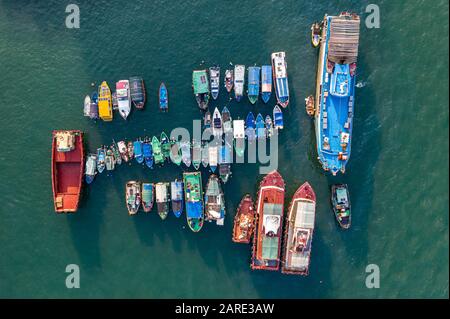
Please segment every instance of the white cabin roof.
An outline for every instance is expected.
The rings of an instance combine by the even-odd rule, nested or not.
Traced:
[[[244,138],[245,136],[244,120],[233,120],[233,134],[234,138]]]

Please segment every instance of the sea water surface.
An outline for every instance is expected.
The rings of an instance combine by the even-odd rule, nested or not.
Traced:
[[[448,46],[448,1],[297,1],[205,1],[74,1],[80,8],[80,29],[67,29],[65,7],[73,1],[2,1],[0,5],[0,100],[1,106],[0,199],[0,297],[63,298],[95,297],[130,298],[386,298],[406,297],[448,298],[449,239],[448,234],[449,185]],[[200,233],[193,233],[186,227],[185,216],[177,219],[172,215],[163,223],[156,213],[128,216],[124,201],[124,185],[127,180],[168,181],[181,177],[182,170],[171,164],[151,171],[134,163],[120,166],[109,176],[104,172],[85,190],[79,211],[71,215],[56,215],[53,210],[51,183],[51,133],[53,129],[82,129],[85,133],[86,145],[91,152],[111,140],[166,133],[177,127],[192,128],[192,120],[201,118],[191,88],[191,71],[197,67],[219,64],[223,72],[230,62],[247,66],[269,64],[271,52],[286,51],[287,57],[291,102],[285,113],[285,128],[280,134],[279,170],[286,182],[286,204],[303,181],[310,181],[317,194],[317,215],[309,277],[292,277],[278,272],[250,271],[250,246],[235,244],[231,242],[232,220],[241,197],[249,191],[254,197],[261,177],[258,164],[234,164],[232,177],[225,187],[227,215],[223,228],[207,223]],[[304,97],[315,92],[317,51],[310,46],[310,24],[327,14],[337,14],[344,10],[356,11],[362,18],[357,80],[366,85],[357,88],[352,151],[346,174],[333,178],[323,172],[317,162],[313,123],[305,113]],[[84,95],[92,93],[91,83],[106,80],[113,88],[115,81],[141,74],[146,82],[148,100],[145,111],[133,111],[127,122],[116,114],[113,123],[93,122],[82,116]],[[351,230],[343,231],[337,227],[329,202],[329,186],[336,182],[349,183],[353,208],[353,221]],[[273,96],[268,104],[230,101],[222,87],[219,99],[211,102],[210,108],[228,106],[234,118],[244,118],[247,112],[271,114],[275,100]],[[380,28],[368,29],[364,23],[366,6],[372,2],[380,7]],[[65,284],[67,264],[77,264],[80,268],[80,289],[68,289]],[[169,113],[161,114],[157,108],[157,89],[163,80],[169,91]],[[368,289],[365,284],[368,264],[377,264],[380,270],[380,288]],[[201,169],[205,183],[208,171]]]

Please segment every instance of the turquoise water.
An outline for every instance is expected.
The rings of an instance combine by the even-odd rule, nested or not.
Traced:
[[[449,124],[448,101],[448,1],[282,1],[196,1],[142,1],[80,1],[81,26],[78,30],[65,28],[65,3],[54,1],[0,1],[0,98],[3,110],[0,122],[2,139],[0,196],[3,204],[0,214],[0,297],[37,297],[214,298],[345,298],[448,297]],[[127,180],[169,181],[181,176],[182,170],[172,165],[151,171],[137,165],[119,167],[112,176],[101,175],[85,192],[79,213],[72,215],[56,215],[53,211],[50,170],[51,130],[60,128],[80,129],[86,132],[86,144],[91,150],[114,139],[152,135],[178,127],[192,127],[192,120],[200,117],[191,90],[191,73],[203,60],[207,66],[218,62],[224,69],[230,62],[248,65],[269,63],[270,53],[282,50],[287,54],[291,102],[285,115],[285,128],[280,137],[279,170],[287,184],[287,202],[299,185],[307,180],[315,189],[318,200],[310,276],[306,278],[249,270],[250,246],[231,243],[232,217],[241,197],[247,192],[254,194],[260,178],[257,164],[234,164],[232,178],[224,187],[228,215],[222,228],[207,224],[200,233],[194,234],[186,226],[183,218],[178,220],[171,216],[163,223],[156,214],[129,217],[124,205],[124,185]],[[370,3],[378,4],[381,11],[381,29],[367,29],[362,23],[358,75],[365,86],[357,89],[352,154],[345,176],[333,178],[323,173],[316,159],[313,123],[305,114],[303,98],[315,91],[316,50],[310,47],[309,25],[325,15],[351,9],[365,18],[365,6]],[[112,123],[92,122],[82,116],[83,97],[92,91],[89,83],[105,80],[110,83],[137,74],[142,75],[146,81],[148,100],[145,111],[132,113],[127,123],[117,116]],[[350,185],[354,220],[350,231],[341,231],[337,226],[329,204],[329,185],[339,180]],[[270,113],[274,103],[274,96],[268,105],[230,102],[228,106],[233,117],[244,117],[248,111]],[[65,266],[74,263],[81,267],[81,289],[66,289]],[[163,80],[169,89],[170,113],[162,114],[157,111],[157,89]],[[367,289],[365,283],[367,264],[378,264],[381,274],[380,289]],[[229,101],[222,90],[219,100],[209,106],[223,106]]]

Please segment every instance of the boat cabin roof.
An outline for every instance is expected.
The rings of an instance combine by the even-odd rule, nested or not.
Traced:
[[[360,21],[359,17],[355,18],[346,16],[342,16],[338,17],[330,17],[329,36],[328,59],[333,62],[340,64],[345,64],[356,63],[358,54]]]

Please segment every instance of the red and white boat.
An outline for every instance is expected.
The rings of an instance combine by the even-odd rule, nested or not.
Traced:
[[[315,220],[316,200],[316,196],[313,189],[309,183],[307,181],[299,187],[293,197],[289,208],[285,227],[282,264],[282,273],[287,274],[308,275],[309,269],[311,250]]]
[[[283,179],[277,171],[273,171],[264,177],[260,185],[257,200],[257,210],[256,214],[257,218],[256,230],[253,241],[251,269],[259,269],[277,271],[279,270],[283,218],[284,204],[285,184]]]
[[[52,186],[55,211],[58,213],[77,212],[82,186],[82,182],[84,170],[84,163],[83,132],[76,130],[58,130],[52,132]]]

